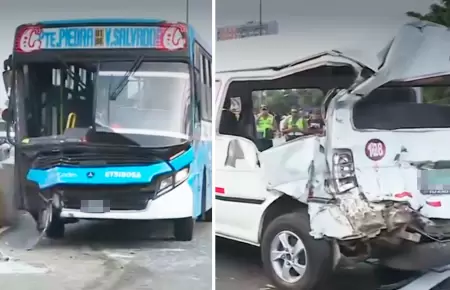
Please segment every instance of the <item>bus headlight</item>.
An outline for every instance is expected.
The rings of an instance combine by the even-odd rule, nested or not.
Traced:
[[[160,195],[172,189],[177,186],[183,182],[188,179],[189,173],[189,168],[184,168],[170,176],[166,176],[161,179],[158,184],[157,189],[157,195]]]

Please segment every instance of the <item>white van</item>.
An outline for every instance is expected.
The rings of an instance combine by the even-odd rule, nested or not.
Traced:
[[[311,289],[330,274],[339,263],[364,261],[371,258],[388,267],[407,270],[426,270],[450,263],[450,105],[418,102],[417,91],[424,90],[424,97],[447,93],[450,82],[450,31],[445,27],[417,21],[403,26],[386,48],[377,55],[357,59],[340,51],[329,51],[275,67],[236,70],[217,73],[217,132],[215,144],[216,235],[261,247],[262,258],[265,269],[278,289]],[[252,92],[273,89],[316,88],[323,92],[322,112],[326,125],[324,136],[307,135],[260,152],[256,138]],[[231,98],[238,99],[241,104],[239,120],[227,128],[225,113]]]

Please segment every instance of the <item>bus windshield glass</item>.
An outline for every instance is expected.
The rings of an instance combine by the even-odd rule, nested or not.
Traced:
[[[133,68],[135,64],[132,60],[128,62],[104,62],[99,65],[96,80],[96,125],[112,128],[116,132],[125,132],[147,134],[186,134],[188,129],[190,116],[190,88],[189,67],[187,63],[171,62],[142,62]]]

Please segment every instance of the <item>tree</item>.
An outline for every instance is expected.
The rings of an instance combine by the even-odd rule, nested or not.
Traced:
[[[261,102],[268,106],[271,111],[276,112],[280,114],[285,114],[289,112],[291,108],[295,107],[297,108],[308,109],[316,107],[320,107],[324,97],[324,93],[318,89],[290,89],[286,90],[265,90]]]
[[[408,11],[405,15],[415,18],[419,20],[427,21],[439,24],[450,27],[450,0],[441,0],[439,4],[434,4],[430,5],[429,10],[426,14],[422,14],[417,12],[412,11]],[[450,104],[450,92],[449,88],[439,87],[435,87],[431,88],[425,88],[423,91],[423,98],[425,102],[431,103]]]
[[[412,11],[408,11],[406,14],[411,17],[421,20],[428,21],[435,23],[436,23],[450,27],[450,0],[441,0],[439,4],[434,4],[430,5],[429,10],[426,14],[422,14],[417,12]]]

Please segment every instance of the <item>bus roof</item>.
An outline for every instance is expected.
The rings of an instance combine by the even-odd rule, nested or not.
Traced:
[[[78,19],[56,20],[52,20],[40,21],[37,23],[44,25],[64,25],[77,24],[77,25],[85,23],[100,24],[114,24],[118,23],[139,24],[152,24],[161,23],[166,21],[162,19],[147,19],[135,18],[137,19],[129,18],[87,18],[85,19]]]
[[[210,45],[205,42],[202,38],[195,30],[192,25],[189,25],[190,29],[191,30],[189,34],[194,37],[197,42],[211,55],[212,55],[212,49]]]

